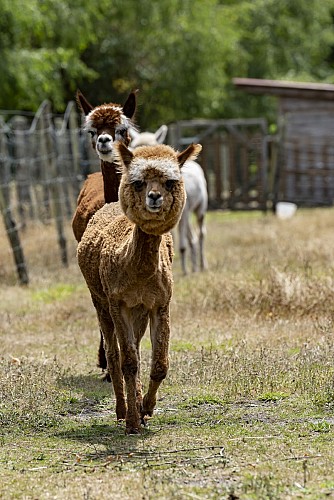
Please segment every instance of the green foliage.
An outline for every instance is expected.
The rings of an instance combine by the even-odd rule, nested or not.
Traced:
[[[90,23],[94,12],[94,8],[87,9],[83,0],[76,2],[53,2],[49,0],[35,0],[23,3],[19,0],[0,0],[0,9],[2,13],[0,21],[0,69],[2,77],[0,87],[0,108],[11,109],[29,109],[36,110],[44,98],[52,100],[55,110],[64,110],[66,101],[74,95],[77,80],[84,78],[88,80],[98,76],[93,69],[87,67],[80,57],[83,50],[96,39]]]
[[[332,425],[328,422],[325,420],[321,420],[323,421],[315,422],[314,423],[312,422],[310,423],[310,427],[313,432],[324,433],[329,433],[331,429]]]
[[[26,3],[19,0],[0,0],[0,69],[2,77],[0,84],[0,108],[22,108],[36,110],[44,98],[50,99],[56,110],[63,111],[68,100],[73,99],[76,88],[80,87],[94,104],[110,100],[122,103],[128,92],[136,87],[140,89],[140,104],[137,119],[142,128],[154,129],[162,123],[179,119],[266,115],[273,118],[274,103],[272,99],[249,96],[233,88],[232,80],[234,76],[311,81],[334,81],[333,65],[334,43],[333,20],[334,0],[295,0],[167,0],[153,2],[146,0],[101,0],[96,4],[80,0],[71,1],[32,0]]]

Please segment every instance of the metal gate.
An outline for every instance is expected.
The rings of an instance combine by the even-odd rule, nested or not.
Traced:
[[[204,171],[208,184],[209,204],[210,208],[225,208],[233,210],[267,210],[269,173],[268,167],[269,163],[268,152],[269,137],[268,136],[266,119],[259,119],[205,120],[180,121],[170,125],[168,143],[179,149],[193,142],[202,144],[203,148],[199,161]]]

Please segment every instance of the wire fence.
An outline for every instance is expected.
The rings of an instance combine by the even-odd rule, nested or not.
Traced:
[[[2,280],[8,281],[8,272],[14,273],[21,284],[29,283],[29,271],[33,270],[37,256],[41,264],[38,272],[51,264],[66,267],[75,254],[76,245],[71,229],[71,220],[76,207],[76,201],[84,178],[90,173],[99,169],[99,162],[86,134],[81,132],[80,116],[74,102],[69,103],[64,115],[53,115],[49,101],[44,101],[35,115],[25,113],[6,111],[0,112],[0,206],[2,224],[0,228],[6,241],[5,247],[0,250],[0,285]],[[238,202],[242,209],[266,209],[266,123],[260,120],[224,120],[178,123],[170,128],[169,140],[177,147],[182,149],[188,140],[187,136],[192,132],[203,144],[202,164],[208,183],[210,208],[237,208]]]
[[[2,222],[1,232],[6,234],[8,247],[1,250],[0,278],[5,277],[14,265],[20,284],[29,283],[29,267],[25,249],[30,246],[28,234],[33,237],[35,252],[42,246],[43,239],[55,236],[61,264],[66,267],[69,263],[69,255],[68,244],[73,245],[72,236],[68,229],[75,209],[77,197],[83,180],[89,172],[97,170],[99,166],[98,161],[85,134],[81,134],[80,119],[74,102],[69,103],[64,115],[54,115],[49,101],[44,101],[35,115],[17,112],[2,111],[0,117],[0,209]]]

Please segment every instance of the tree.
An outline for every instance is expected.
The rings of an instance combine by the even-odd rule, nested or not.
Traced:
[[[162,123],[197,117],[220,118],[269,115],[273,108],[270,99],[249,96],[235,90],[231,81],[234,76],[293,80],[333,82],[334,43],[333,28],[334,0],[205,0],[140,0],[102,0],[90,4],[83,0],[32,0],[25,2],[18,0],[0,0],[0,107],[35,110],[44,98],[51,99],[55,110],[63,111],[68,100],[73,99],[77,87],[81,88],[94,105],[108,100],[122,103],[130,89],[140,88],[137,120],[141,127],[153,130]]]
[[[55,110],[63,111],[70,90],[72,96],[76,87],[76,81],[81,78],[90,79],[98,76],[93,69],[87,67],[79,57],[89,43],[94,43],[95,35],[91,28],[91,24],[96,16],[92,7],[91,12],[84,8],[86,2],[82,0],[76,2],[44,0],[32,0],[25,2],[18,0],[0,0],[0,63],[1,79],[0,108],[11,109],[22,109],[35,110],[45,98],[51,99]]]
[[[159,2],[127,0],[113,2],[111,11],[99,27],[99,38],[95,44],[91,45],[83,56],[85,63],[99,73],[98,81],[83,85],[88,94],[93,95],[100,102],[103,95],[117,96],[138,86],[142,103],[138,113],[138,120],[144,128],[155,128],[163,122],[196,117],[219,116],[226,98],[225,86],[229,78],[226,69],[231,61],[233,51],[238,39],[238,28],[234,21],[233,8],[221,6],[216,0],[163,0]]]

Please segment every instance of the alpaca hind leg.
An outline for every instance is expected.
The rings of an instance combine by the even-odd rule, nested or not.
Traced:
[[[204,248],[204,241],[206,234],[206,229],[204,221],[204,215],[200,215],[202,216],[198,216],[197,221],[198,219],[199,233],[199,243],[200,263],[200,269],[203,271],[207,269],[207,262],[205,257]]]
[[[192,266],[192,271],[195,272],[197,271],[197,238],[193,229],[190,224],[190,221],[188,221],[187,232],[187,238],[190,250]]]
[[[188,274],[187,273],[186,258],[187,236],[187,213],[184,211],[182,214],[178,227],[179,237],[179,248],[180,254],[181,268],[184,275]]]
[[[170,335],[169,318],[169,305],[167,306],[155,309],[151,314],[150,329],[152,348],[152,356],[150,378],[148,390],[143,399],[142,420],[143,420],[145,416],[152,416],[154,408],[156,404],[157,391],[161,383],[166,377],[169,365],[169,339]]]
[[[106,355],[108,371],[112,380],[116,401],[116,415],[118,420],[126,419],[126,405],[123,374],[122,375],[120,353],[118,344],[114,329],[114,326],[109,312],[105,310],[99,310],[98,315],[100,326],[103,333],[105,349],[105,355]]]
[[[107,370],[107,362],[104,344],[104,340],[102,331],[100,328],[100,342],[98,352],[98,359],[97,366],[103,370],[103,371]],[[104,380],[108,382],[111,382],[111,378],[109,372],[107,371],[103,377],[103,381]]]

